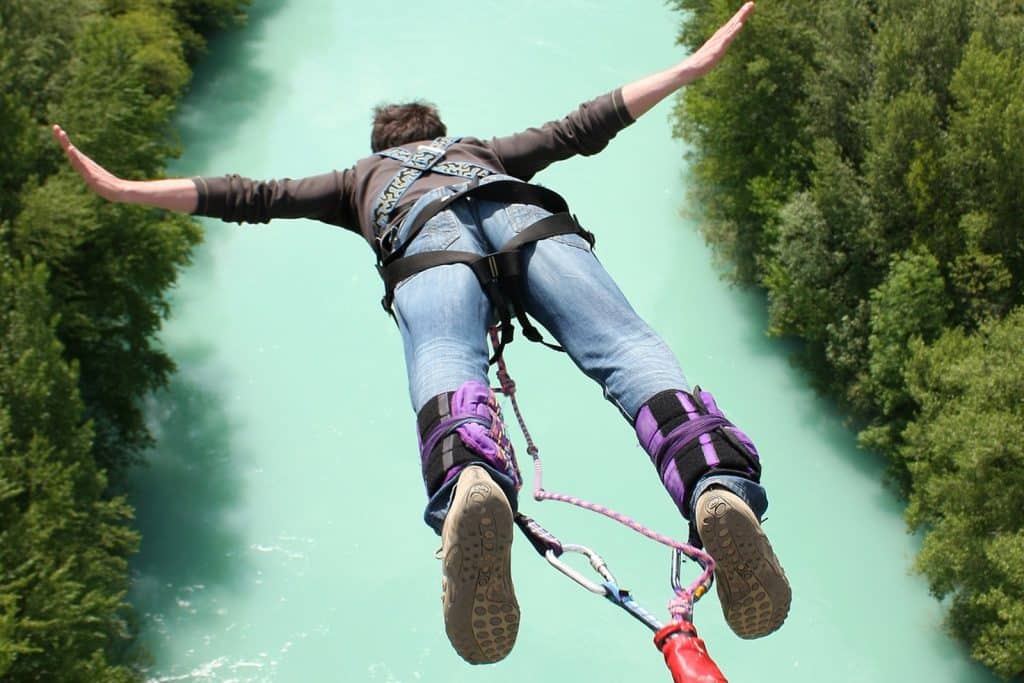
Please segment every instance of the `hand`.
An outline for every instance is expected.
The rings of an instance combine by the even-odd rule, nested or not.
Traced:
[[[59,125],[53,125],[52,130],[54,136],[60,144],[74,169],[78,172],[89,187],[103,198],[111,201],[150,206],[185,213],[194,213],[198,204],[198,192],[193,181],[187,178],[176,178],[142,181],[124,180],[109,172],[71,144],[70,139]]]
[[[754,11],[755,2],[746,2],[731,19],[716,31],[714,35],[689,57],[668,69],[655,73],[623,86],[621,93],[625,106],[634,119],[638,118],[666,97],[711,71],[722,60],[729,46],[742,29],[745,22]]]
[[[52,130],[54,136],[60,144],[74,169],[78,172],[89,187],[102,197],[111,201],[120,201],[127,185],[125,181],[112,174],[83,153],[73,145],[65,131],[58,125],[53,125]]]
[[[712,37],[705,42],[702,46],[679,65],[682,79],[682,86],[691,83],[714,69],[725,55],[729,46],[739,33],[755,8],[755,2],[746,2],[731,19],[719,28]]]

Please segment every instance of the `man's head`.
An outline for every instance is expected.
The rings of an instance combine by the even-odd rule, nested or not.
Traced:
[[[423,140],[431,140],[446,134],[446,128],[434,104],[422,101],[409,102],[411,103],[381,105],[374,108],[373,113],[374,119],[371,140],[371,150],[376,152],[411,142]]]

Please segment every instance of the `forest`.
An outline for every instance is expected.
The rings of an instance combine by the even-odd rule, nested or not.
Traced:
[[[59,121],[110,170],[126,178],[158,178],[179,149],[171,133],[172,116],[210,33],[242,21],[245,0],[16,0],[0,4],[0,235],[0,679],[14,681],[140,681],[133,615],[124,601],[129,580],[127,560],[140,543],[123,492],[124,476],[151,441],[141,406],[145,396],[166,383],[175,366],[154,338],[168,311],[167,293],[202,236],[198,225],[189,217],[107,203],[92,195],[66,163],[48,128]]]
[[[860,446],[887,457],[889,482],[905,499],[908,528],[924,538],[915,566],[947,608],[947,625],[977,659],[1005,678],[1024,675],[1024,239],[1024,2],[1000,0],[764,0],[719,69],[683,93],[673,113],[674,134],[687,143],[699,224],[728,278],[766,293],[769,334],[798,341],[797,361],[821,392],[837,403],[857,431]],[[680,14],[679,44],[693,50],[736,9],[733,2],[672,0]]]

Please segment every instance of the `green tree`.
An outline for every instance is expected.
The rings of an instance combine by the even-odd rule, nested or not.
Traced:
[[[250,4],[249,0],[173,0],[171,7],[181,23],[179,31],[186,49],[186,56],[193,61],[206,47],[206,36],[226,28],[243,24],[246,18],[245,9]]]
[[[941,136],[937,96],[919,86],[910,89],[899,93],[886,101],[873,100],[869,105],[869,146],[864,165],[864,181],[872,206],[872,216],[877,225],[876,232],[882,239],[881,249],[884,254],[896,253],[910,247],[921,215],[920,204],[914,200],[921,195],[920,183],[925,180],[925,169],[934,167]],[[912,179],[919,184],[912,189]]]
[[[949,307],[938,262],[928,250],[918,249],[894,256],[886,280],[871,293],[870,334],[868,340],[868,371],[858,390],[871,398],[877,417],[859,436],[861,443],[869,448],[883,452],[894,459],[894,471],[905,485],[907,480],[903,465],[899,460],[899,434],[913,416],[916,407],[905,385],[904,372],[911,355],[911,343],[917,341],[931,342],[942,332]]]
[[[974,656],[1005,677],[1024,673],[1024,521],[1024,355],[1020,354],[1024,337],[1024,309],[1017,309],[1005,319],[984,324],[973,336],[953,329],[931,346],[914,341],[906,373],[908,391],[921,408],[918,419],[906,427],[903,457],[914,477],[907,517],[913,526],[927,530],[917,563],[937,597],[953,596],[948,621],[955,634],[971,645]]]
[[[835,330],[842,325],[843,316],[855,309],[881,277],[881,269],[874,256],[879,250],[866,193],[856,171],[841,158],[839,148],[829,140],[820,140],[816,146],[809,188],[795,195],[780,212],[777,236],[765,265],[764,283],[769,296],[769,330],[770,334],[797,336],[806,342],[805,357],[810,367],[820,370],[827,362],[828,347],[835,342]],[[852,367],[839,374],[829,373],[830,389],[839,390],[858,374],[859,368]]]
[[[986,302],[995,313],[1005,313],[1009,305],[1024,303],[1019,297],[1024,276],[1024,245],[1020,238],[1020,218],[1024,213],[1024,201],[1021,190],[1024,185],[1024,140],[1021,135],[1024,125],[1024,56],[1020,50],[999,50],[979,34],[973,36],[966,49],[963,61],[952,80],[951,92],[954,99],[941,173],[953,179],[953,193],[958,199],[960,215],[975,217],[969,225],[959,225],[957,249],[952,259],[966,251],[975,263],[974,271],[989,285],[980,291],[962,293],[988,296]],[[1004,283],[1008,274],[1011,282]]]
[[[0,148],[0,680],[133,682],[131,613],[124,601],[128,557],[139,541],[130,528],[131,511],[109,483],[123,472],[149,440],[139,403],[147,393],[165,383],[174,365],[153,340],[167,311],[166,293],[200,235],[199,226],[187,218],[134,207],[108,205],[89,195],[68,169],[47,128],[56,120],[65,125],[107,165],[125,177],[158,177],[176,146],[168,131],[173,110],[190,77],[187,58],[196,54],[203,41],[196,31],[229,24],[247,3],[242,0],[21,0],[0,3],[0,123],[5,139]]]
[[[80,364],[82,393],[95,426],[95,456],[101,467],[118,475],[136,459],[141,448],[150,442],[140,403],[142,395],[164,385],[174,365],[154,339],[168,310],[165,295],[201,234],[197,225],[187,218],[130,206],[105,203],[92,195],[71,171],[61,171],[29,195],[15,225],[15,244],[19,252],[50,264],[53,274],[48,287],[55,298],[63,302],[59,330],[68,352]]]
[[[90,460],[91,428],[82,421],[83,406],[78,396],[76,371],[64,359],[46,289],[46,269],[16,262],[0,253],[3,269],[0,275],[0,435],[0,599],[4,644],[0,649],[0,664],[8,680],[133,681],[133,672],[109,661],[110,648],[129,637],[121,614],[127,581],[125,557],[137,547],[137,536],[125,526],[132,513],[122,499],[105,499],[106,479]]]
[[[837,147],[839,156],[855,170],[859,169],[867,147],[866,132],[866,101],[871,91],[874,78],[874,70],[871,39],[877,19],[877,3],[871,0],[828,2],[818,4],[814,30],[811,34],[814,44],[815,68],[806,72],[806,101],[800,114],[807,124],[816,143],[829,141]]]
[[[936,94],[941,109],[947,109],[950,103],[949,84],[953,73],[959,64],[963,50],[971,31],[971,19],[976,0],[935,0],[925,3],[908,0],[878,0],[877,31],[873,41],[874,67],[874,96],[883,102],[912,89]]]
[[[74,41],[82,23],[88,20],[95,10],[94,3],[89,0],[69,0],[59,3],[48,0],[20,0],[0,4],[0,94],[0,123],[4,132],[4,143],[0,148],[0,221],[12,219],[20,207],[19,190],[31,176],[42,177],[56,170],[59,159],[45,139],[41,125],[47,122],[47,107],[60,93],[59,79],[71,57]]]

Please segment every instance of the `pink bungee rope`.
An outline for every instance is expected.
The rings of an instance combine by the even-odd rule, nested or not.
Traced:
[[[527,452],[532,459],[534,468],[533,496],[536,501],[552,500],[570,504],[608,517],[652,540],[676,550],[702,566],[703,572],[687,587],[673,585],[675,594],[668,604],[668,609],[673,621],[691,621],[693,604],[709,591],[712,582],[714,561],[710,555],[701,549],[659,533],[608,507],[565,494],[547,491],[543,487],[543,470],[538,448],[534,442],[520,410],[515,392],[516,386],[509,374],[503,356],[499,355],[497,359],[497,376],[500,392],[509,398],[516,418],[527,444]],[[497,331],[493,327],[490,331],[491,342],[498,348]]]

